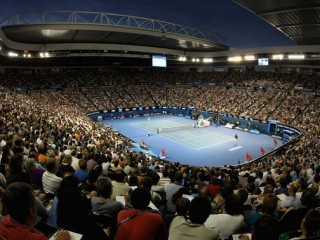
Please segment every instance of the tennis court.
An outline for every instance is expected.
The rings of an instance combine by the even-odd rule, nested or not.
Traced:
[[[225,142],[234,141],[230,136],[215,132],[207,130],[207,128],[196,128],[192,125],[196,122],[191,120],[189,121],[192,122],[187,125],[182,125],[181,123],[167,119],[169,120],[155,121],[150,121],[139,123],[133,124],[138,127],[143,128],[153,133],[157,133],[157,129],[161,129],[160,134],[173,141],[191,148],[197,150],[217,145]]]
[[[140,144],[142,140],[148,144],[150,153],[159,154],[163,148],[170,157],[165,160],[199,166],[215,166],[234,165],[239,162],[245,162],[247,151],[254,158],[260,155],[260,147],[262,147],[268,152],[273,149],[273,140],[271,136],[261,134],[259,135],[233,129],[228,129],[223,126],[216,127],[212,126],[204,128],[194,128],[193,124],[197,121],[166,114],[148,117],[128,118],[109,121],[110,126],[134,141]],[[235,133],[240,137],[238,143],[233,142]],[[165,130],[159,134],[156,133],[159,128]],[[150,131],[151,137],[147,136]],[[183,128],[178,130],[174,128]],[[189,127],[185,128],[186,124]]]

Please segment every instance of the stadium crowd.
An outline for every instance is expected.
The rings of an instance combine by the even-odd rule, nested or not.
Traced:
[[[1,141],[0,188],[2,203],[2,219],[0,223],[0,239],[17,239],[23,235],[27,239],[47,239],[39,230],[45,232],[48,228],[69,230],[57,232],[56,240],[70,239],[69,231],[81,234],[83,239],[231,239],[233,234],[242,234],[243,240],[251,234],[253,239],[278,239],[280,235],[284,238],[293,235],[303,238],[319,237],[320,223],[320,142],[319,111],[320,99],[315,90],[319,88],[319,80],[312,75],[253,72],[240,74],[230,73],[186,73],[146,72],[101,73],[66,70],[55,74],[13,73],[0,75],[2,85],[0,127]],[[262,120],[273,119],[296,126],[304,131],[299,142],[285,147],[274,154],[259,161],[237,166],[226,166],[218,168],[190,166],[166,161],[144,155],[140,152],[129,152],[131,141],[114,130],[104,127],[88,118],[85,113],[100,110],[144,106],[163,105],[189,106],[240,116],[248,116]],[[294,91],[296,85],[308,87],[315,92]],[[268,88],[255,88],[255,84],[270,84]],[[21,93],[13,93],[6,90],[18,91],[22,89]]]

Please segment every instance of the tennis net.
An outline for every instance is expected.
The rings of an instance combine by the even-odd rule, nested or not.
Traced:
[[[165,127],[157,128],[157,132],[158,134],[163,133],[176,131],[188,129],[195,128],[196,125],[194,124],[188,124],[186,125],[182,125],[169,127]]]

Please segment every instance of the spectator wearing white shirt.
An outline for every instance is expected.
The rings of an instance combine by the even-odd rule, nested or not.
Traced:
[[[61,177],[56,176],[56,174],[58,171],[58,165],[55,159],[51,158],[49,158],[48,157],[46,166],[47,170],[43,173],[42,178],[43,189],[44,191],[47,195],[47,197],[51,198],[55,195],[57,194],[58,189],[60,186],[62,179]]]

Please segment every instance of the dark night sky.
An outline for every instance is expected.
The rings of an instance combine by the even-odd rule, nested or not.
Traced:
[[[14,12],[27,12],[49,10],[78,10],[85,11],[104,12],[129,15],[156,19],[176,23],[206,31],[213,32],[221,39],[222,43],[228,45],[232,49],[293,45],[294,42],[260,18],[229,0],[132,0],[0,0],[0,21]]]

